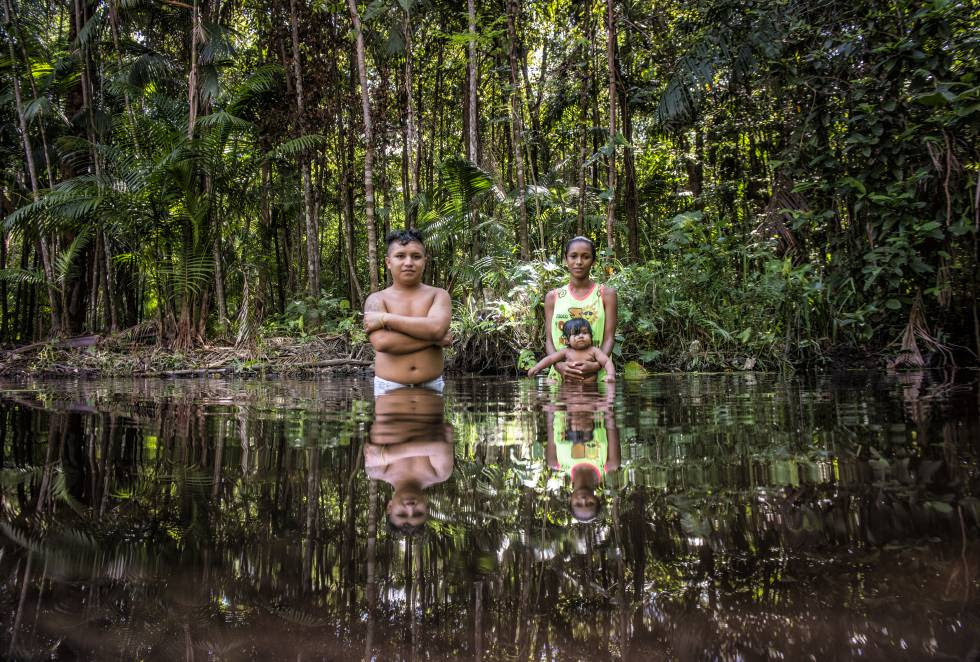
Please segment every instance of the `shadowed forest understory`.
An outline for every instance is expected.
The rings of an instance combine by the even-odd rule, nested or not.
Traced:
[[[41,343],[26,353],[5,351],[1,361],[9,374],[79,363],[95,372],[157,371],[215,364],[237,367],[343,358],[368,361],[356,311],[386,280],[383,237],[391,228],[418,227],[426,237],[430,257],[426,280],[449,290],[454,300],[452,368],[515,370],[521,350],[543,348],[542,297],[565,278],[560,256],[566,239],[584,233],[600,245],[594,278],[617,288],[621,302],[617,360],[649,367],[732,369],[827,363],[869,354],[895,367],[975,363],[980,344],[978,232],[980,228],[980,10],[975,0],[923,2],[594,0],[444,2],[439,0],[334,1],[2,0],[0,71],[0,342],[6,349],[79,336],[82,350]],[[214,346],[233,347],[218,359],[206,355]],[[159,354],[159,361],[125,359]]]

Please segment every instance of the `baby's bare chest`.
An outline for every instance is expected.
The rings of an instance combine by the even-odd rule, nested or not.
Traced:
[[[587,362],[590,361],[595,361],[594,355],[592,349],[584,350],[567,349],[566,352],[566,360]]]

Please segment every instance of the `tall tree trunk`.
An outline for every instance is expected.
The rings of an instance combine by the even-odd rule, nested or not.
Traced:
[[[202,35],[200,12],[198,0],[194,0],[192,10],[192,26],[190,42],[190,67],[188,77],[188,123],[186,136],[187,142],[192,142],[194,138],[199,104],[198,79],[199,60],[198,55],[198,45]],[[181,302],[179,319],[177,321],[172,346],[179,351],[186,350],[193,346],[195,329],[193,317],[194,311],[194,294],[187,287],[180,294]],[[194,233],[191,225],[192,221],[188,220],[184,222],[182,242],[185,248],[189,251],[194,247]]]
[[[8,288],[7,281],[0,281],[0,341],[4,342],[8,340],[9,317],[8,300]],[[5,229],[0,230],[0,270],[7,270],[8,248],[7,243],[8,233]],[[6,216],[5,210],[0,209],[0,213]]]
[[[110,0],[109,7],[110,28],[114,47],[114,51],[117,67],[121,72],[123,65],[119,40],[118,17],[118,6],[119,0]],[[136,130],[136,116],[133,110],[128,90],[124,89],[123,93],[124,105],[125,109],[130,121],[130,137],[133,141],[135,151],[137,155],[141,155],[141,147]]]
[[[365,148],[364,169],[365,201],[365,219],[368,242],[368,263],[371,293],[379,290],[377,243],[374,215],[373,130],[366,70],[364,42],[361,23],[355,0],[347,0],[348,5],[355,33],[357,66],[359,79],[364,131]]]
[[[415,223],[415,212],[411,208],[411,203],[417,198],[419,190],[418,177],[418,156],[416,144],[418,137],[412,86],[413,72],[412,33],[411,18],[407,3],[403,19],[403,30],[405,42],[405,61],[404,84],[406,105],[405,148],[406,160],[405,164],[406,172],[407,195],[409,199],[409,203],[405,205],[406,227],[413,227]]]
[[[467,100],[468,122],[467,151],[468,159],[475,164],[479,162],[479,151],[478,134],[479,126],[477,108],[478,69],[476,51],[476,17],[474,0],[467,0],[468,31],[469,35],[468,50],[468,80]],[[479,233],[477,229],[479,225],[478,211],[474,206],[471,210],[471,257],[475,260],[479,255]]]
[[[307,294],[313,298],[319,294],[320,284],[319,241],[318,220],[314,212],[310,176],[310,164],[308,154],[304,153],[299,160],[302,177],[304,208],[304,221],[306,244],[307,272]],[[301,130],[304,135],[308,133],[305,106],[303,80],[296,8],[296,0],[290,0],[290,17],[293,71],[295,82],[297,109]]]
[[[225,324],[228,320],[228,314],[225,297],[224,277],[221,258],[222,246],[222,235],[220,222],[215,226],[215,236],[212,245],[212,255],[215,272],[214,286],[220,324]]]
[[[476,45],[475,4],[474,0],[467,0],[469,41],[468,46],[468,125],[467,156],[470,161],[477,162],[478,152],[478,127],[477,104],[477,85],[478,79],[477,68]]]
[[[627,224],[628,246],[628,255],[630,260],[635,261],[639,260],[638,195],[636,180],[635,157],[633,149],[632,111],[627,90],[627,81],[623,74],[623,63],[618,56],[616,62],[617,77],[619,84],[619,91],[620,111],[625,142],[623,163],[624,171],[624,208]],[[627,56],[631,61],[633,51],[629,44],[629,31],[624,38],[627,42]]]
[[[25,151],[28,175],[31,187],[33,201],[37,202],[39,198],[39,191],[36,168],[21,94],[18,62],[16,56],[12,37],[7,40],[11,67],[11,76],[19,127],[21,135],[22,145]],[[50,307],[51,327],[51,334],[57,336],[63,333],[62,316],[59,312],[59,303],[58,294],[54,287],[54,272],[46,240],[39,232],[38,244],[45,275]],[[9,0],[3,0],[4,22],[9,35],[13,35],[12,24],[12,11]]]
[[[576,231],[577,235],[583,235],[585,231],[585,218],[587,197],[586,192],[586,159],[588,148],[588,139],[590,132],[590,109],[589,94],[591,86],[591,46],[593,42],[592,31],[592,14],[591,0],[582,6],[585,35],[580,46],[580,55],[578,59],[580,68],[580,88],[579,93],[580,115],[579,154],[577,166],[578,176],[578,201]]]
[[[541,166],[539,162],[539,142],[541,138],[540,111],[548,68],[549,41],[547,36],[542,46],[542,55],[536,96],[533,92],[528,69],[528,55],[527,48],[521,48],[521,68],[526,99],[529,106],[529,113],[534,137],[529,145],[531,170],[534,183],[540,178]],[[544,169],[547,170],[547,162]]]
[[[200,13],[197,0],[194,0],[192,10],[191,48],[190,61],[190,67],[188,79],[188,114],[187,141],[193,140],[195,130],[198,107],[198,92],[197,88],[198,64],[198,53],[197,48],[201,32]]]
[[[524,148],[521,100],[519,81],[517,71],[517,60],[515,51],[517,47],[517,40],[515,23],[519,10],[517,0],[510,0],[508,4],[508,34],[510,42],[509,57],[511,91],[510,95],[511,107],[511,129],[514,164],[517,183],[517,191],[519,207],[519,225],[518,230],[521,260],[528,260],[531,254],[528,233],[528,222],[526,200],[526,187],[524,173]]]
[[[354,159],[354,150],[353,141],[344,139],[347,134],[343,118],[345,114],[342,108],[337,114],[338,142],[338,151],[341,167],[339,203],[342,209],[343,221],[343,235],[346,251],[346,262],[353,304],[355,300],[362,306],[364,299],[361,286],[357,277],[354,235],[353,185],[351,179],[351,171]],[[354,126],[352,116],[350,125]]]
[[[616,253],[615,236],[616,180],[616,112],[617,92],[615,58],[616,48],[616,30],[614,4],[614,0],[606,0],[607,14],[607,42],[609,113],[608,198],[607,202],[606,225],[607,249],[614,257]]]

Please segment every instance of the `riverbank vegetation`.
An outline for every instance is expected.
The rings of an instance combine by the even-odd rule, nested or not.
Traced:
[[[564,240],[577,233],[595,237],[601,248],[599,279],[620,288],[620,359],[651,367],[740,369],[828,361],[846,351],[874,352],[899,367],[948,362],[975,363],[980,347],[978,231],[980,227],[980,11],[972,0],[874,3],[706,0],[487,1],[460,6],[438,0],[310,3],[300,0],[196,1],[2,0],[0,172],[0,342],[9,347],[80,336],[143,339],[122,352],[153,350],[179,357],[220,345],[254,357],[269,338],[341,336],[349,357],[364,343],[355,314],[367,294],[385,283],[382,237],[389,229],[413,225],[425,231],[431,252],[428,279],[453,294],[457,369],[516,369],[521,351],[541,349],[542,293],[563,278],[558,260]]]

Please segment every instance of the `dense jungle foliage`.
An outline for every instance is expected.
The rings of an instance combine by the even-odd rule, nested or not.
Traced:
[[[602,252],[594,275],[620,289],[620,358],[683,367],[772,365],[824,359],[839,347],[888,350],[897,366],[952,359],[973,363],[980,350],[978,231],[980,227],[980,7],[975,0],[844,2],[698,0],[548,1],[419,1],[176,0],[2,0],[0,178],[0,341],[10,346],[46,338],[127,331],[181,351],[215,338],[250,346],[272,336],[341,333],[360,341],[353,312],[385,280],[382,236],[391,228],[416,225],[427,234],[431,256],[428,279],[454,295],[459,367],[513,366],[520,348],[541,348],[541,304],[546,288],[561,281],[560,247],[574,233],[597,238]]]

